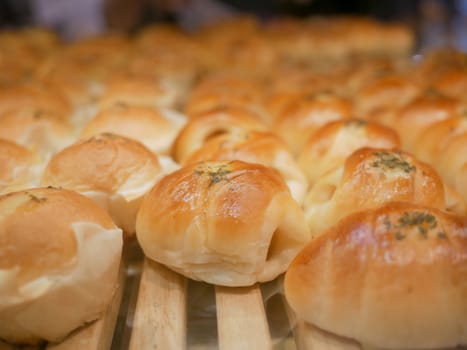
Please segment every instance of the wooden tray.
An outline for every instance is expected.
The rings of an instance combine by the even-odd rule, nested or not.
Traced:
[[[107,350],[186,349],[207,349],[236,350],[241,349],[356,350],[361,348],[355,343],[329,334],[314,327],[296,321],[292,312],[285,305],[283,297],[278,291],[283,283],[279,280],[259,286],[237,288],[203,285],[194,301],[190,297],[191,285],[198,289],[201,282],[193,282],[167,268],[148,259],[144,259],[139,280],[132,279],[138,269],[138,265],[126,269],[126,274],[121,270],[118,290],[103,318],[76,331],[59,344],[51,344],[41,348],[49,350]],[[212,288],[213,300],[207,302],[208,308],[212,307],[214,321],[204,327],[210,335],[210,341],[192,341],[193,335],[189,335],[191,323],[198,321],[187,314],[198,304],[200,294],[204,298],[208,288]],[[17,348],[0,342],[0,350],[12,350]],[[282,304],[283,313],[277,313],[277,304]],[[278,322],[283,324],[280,331],[276,330]],[[272,297],[275,305],[270,307]],[[21,349],[34,349],[29,346]],[[198,330],[193,331],[197,337]]]

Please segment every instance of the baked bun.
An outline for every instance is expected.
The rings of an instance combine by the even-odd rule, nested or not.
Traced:
[[[191,164],[201,161],[213,160],[217,161],[226,160],[239,160],[250,163],[258,163],[272,168],[276,170],[281,174],[290,190],[293,197],[300,203],[303,201],[307,188],[307,182],[305,177],[298,165],[285,144],[279,137],[270,132],[249,131],[251,132],[238,131],[231,134],[221,134],[210,139],[200,148],[189,156],[182,165]]]
[[[112,106],[118,103],[123,103],[128,105],[145,106],[154,108],[163,107],[173,107],[176,101],[176,92],[172,91],[161,82],[154,78],[146,75],[140,75],[124,74],[120,76],[116,76],[109,80],[102,95],[99,99],[98,104],[101,110]]]
[[[157,109],[141,106],[130,106],[123,104],[117,104],[98,113],[84,128],[81,133],[81,137],[85,139],[103,133],[112,133],[135,139],[142,143],[154,153],[167,155],[170,153],[172,145],[181,128],[186,124],[186,117],[174,111],[166,109]]]
[[[203,162],[190,165],[168,175],[158,182],[143,200],[137,219],[136,226],[137,238],[147,257],[159,262],[188,277],[214,284],[229,286],[245,286],[274,279],[286,269],[291,260],[310,238],[301,208],[292,197],[284,181],[276,171],[258,164],[252,164],[239,161],[224,161],[222,162]]]
[[[294,154],[298,154],[301,150],[307,139],[320,127],[329,122],[342,119],[350,119],[352,111],[352,106],[349,101],[335,95],[325,93],[321,93],[298,99],[295,103],[290,103],[283,113],[276,121],[273,128],[286,142]]]
[[[61,92],[51,86],[47,86],[39,84],[10,85],[0,89],[0,115],[9,112],[20,109],[29,109],[46,111],[57,115],[66,117],[71,114],[71,106],[66,97],[61,94]]]
[[[22,146],[10,141],[0,139],[0,194],[19,190],[34,187],[38,185],[41,171],[41,162],[39,156],[34,152]]]
[[[457,136],[450,138],[443,148],[442,152],[436,157],[435,162],[437,169],[448,185],[451,185],[467,202],[467,132],[464,131],[463,133],[459,133]]]
[[[419,136],[423,131],[431,125],[437,122],[456,115],[460,109],[459,101],[455,99],[442,95],[436,91],[430,90],[423,96],[417,98],[407,105],[402,108],[399,112],[395,114],[395,118],[392,122],[393,126],[400,135],[403,149],[412,150]]]
[[[365,348],[404,349],[442,349],[467,346],[467,254],[467,218],[451,215],[434,208],[407,203],[390,203],[377,209],[359,212],[344,219],[308,244],[292,262],[285,276],[285,295],[288,302],[299,318],[332,333],[359,341]]]
[[[449,118],[432,124],[421,133],[414,146],[413,153],[421,160],[430,163],[439,170],[438,161],[442,161],[444,157],[444,149],[449,141],[453,138],[463,134],[467,134],[467,116],[454,116]]]
[[[64,149],[52,157],[45,170],[42,180],[43,185],[60,187],[76,191],[91,198],[108,211],[116,224],[123,229],[126,235],[133,235],[136,215],[142,198],[163,174],[163,170],[156,155],[151,152],[138,141],[111,134],[100,134],[89,139],[78,142]]]
[[[257,118],[255,114],[243,109],[231,107],[220,107],[201,114],[189,120],[180,132],[174,142],[173,149],[173,156],[175,160],[180,163],[184,163],[187,157],[202,146],[207,141],[211,138],[223,134],[230,134],[240,131],[254,131],[252,130],[264,131],[269,128]]]
[[[371,148],[361,148],[350,155],[342,166],[324,175],[316,182],[307,195],[304,204],[305,216],[313,236],[321,234],[324,230],[340,219],[358,210],[368,209],[380,206],[390,201],[405,201],[423,205],[427,205],[444,210],[450,210],[465,214],[465,203],[454,193],[445,187],[440,177],[435,170],[428,165],[419,161],[409,154],[398,150],[390,150]]]
[[[0,196],[0,338],[12,343],[36,343],[43,340],[55,342],[60,340],[73,330],[100,317],[105,310],[115,290],[122,249],[122,233],[114,224],[108,214],[91,200],[72,191],[52,188],[38,188]]]
[[[260,85],[257,81],[239,74],[224,74],[218,73],[205,78],[196,86],[192,90],[185,105],[184,111],[187,115],[192,116],[220,107],[229,106],[246,109],[259,115],[257,116],[266,122],[268,116],[262,106],[262,90]]]
[[[399,137],[395,131],[378,123],[372,122],[368,122],[358,119],[348,119],[329,122],[315,132],[308,140],[302,149],[298,159],[299,165],[304,172],[310,184],[314,183],[325,173],[342,165],[348,156],[358,149],[363,147],[386,148],[400,148]]]
[[[47,157],[70,144],[74,141],[74,135],[73,128],[59,116],[51,112],[40,110],[28,109],[16,110],[5,114],[0,117],[0,138],[8,140],[33,149],[43,156]]]
[[[374,111],[386,108],[395,108],[400,107],[406,104],[416,97],[419,92],[417,86],[407,78],[393,74],[384,74],[383,76],[372,81],[363,86],[357,93],[355,97],[356,103],[356,108],[360,116],[364,117]]]

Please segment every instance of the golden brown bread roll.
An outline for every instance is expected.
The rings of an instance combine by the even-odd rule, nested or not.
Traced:
[[[254,130],[263,131],[268,130],[267,126],[258,119],[255,114],[247,110],[231,107],[220,107],[201,114],[189,120],[180,132],[174,142],[173,149],[173,156],[176,161],[183,164],[188,156],[198,149],[207,141],[214,136],[222,134],[230,134],[239,131],[250,131]]]
[[[361,148],[350,155],[342,166],[324,175],[316,182],[307,195],[304,202],[305,216],[312,235],[318,235],[340,219],[356,211],[380,206],[390,201],[405,201],[434,207],[443,210],[451,210],[460,214],[465,214],[465,203],[459,196],[449,188],[446,188],[437,172],[427,164],[419,161],[409,154],[398,150],[388,150],[372,148]]]
[[[467,133],[467,115],[463,116],[458,115],[432,124],[423,131],[418,138],[414,146],[413,153],[421,160],[431,164],[440,171],[438,160],[444,159],[444,149],[451,138],[456,137],[461,134]]]
[[[183,115],[171,110],[165,109],[157,109],[141,106],[131,106],[123,104],[117,104],[100,112],[91,120],[86,125],[81,133],[81,138],[86,138],[103,133],[111,133],[120,135],[137,140],[142,143],[152,151],[158,154],[169,154],[173,143],[178,133],[187,121]]]
[[[403,149],[413,150],[418,137],[426,128],[435,123],[453,116],[460,112],[461,107],[458,100],[441,94],[434,90],[429,90],[426,94],[415,99],[401,109],[394,115],[393,126],[400,135]]]
[[[78,142],[64,149],[52,157],[45,170],[42,179],[42,185],[61,187],[79,192],[91,198],[108,211],[116,224],[128,235],[134,234],[134,228],[137,211],[143,197],[163,174],[163,169],[157,157],[138,141],[111,134],[100,134],[89,139]]]
[[[16,191],[22,189],[31,188],[36,186],[39,184],[41,171],[42,167],[40,157],[34,152],[20,145],[10,141],[0,139],[0,193],[4,193]]]
[[[171,90],[169,86],[165,86],[162,82],[148,75],[143,75],[123,74],[120,76],[115,76],[107,82],[103,93],[100,97],[98,103],[100,110],[108,108],[118,103],[123,103],[128,105],[145,106],[154,108],[163,107],[173,107],[175,104],[176,92]]]
[[[443,148],[441,153],[434,160],[437,168],[443,179],[457,191],[458,191],[466,202],[467,200],[467,132],[465,131],[455,136],[450,138]]]
[[[433,208],[407,203],[390,203],[377,209],[359,212],[344,219],[308,244],[292,262],[285,276],[285,295],[288,302],[299,318],[332,333],[357,340],[365,347],[391,349],[443,349],[467,345],[467,221],[465,217],[454,216]]]
[[[231,134],[221,134],[210,139],[200,148],[189,156],[182,165],[192,164],[200,161],[213,160],[239,160],[251,163],[258,163],[275,169],[281,174],[290,190],[293,197],[297,202],[301,203],[306,193],[307,185],[306,179],[284,142],[277,136],[271,132],[247,131],[239,131]]]
[[[41,110],[65,117],[65,118],[71,114],[71,106],[68,100],[61,93],[61,92],[51,86],[37,84],[12,85],[0,89],[0,115],[9,112],[20,109],[28,109]]]
[[[347,100],[332,94],[323,93],[318,94],[299,99],[294,103],[289,104],[282,114],[275,122],[273,129],[280,136],[284,139],[294,154],[298,154],[301,150],[307,139],[321,126],[329,122],[342,119],[350,119],[352,111],[352,104]]]
[[[394,74],[384,74],[383,76],[373,80],[369,83],[365,84],[357,93],[356,98],[356,107],[360,116],[365,117],[375,111],[386,108],[395,108],[400,107],[406,104],[416,97],[419,92],[419,88],[407,78]]]
[[[276,171],[258,164],[252,164],[239,161],[224,161],[220,162],[202,162],[187,166],[162,178],[145,197],[138,213],[136,225],[137,238],[147,257],[159,262],[188,277],[210,283],[229,286],[245,286],[273,279],[285,270],[293,257],[309,239],[308,233],[302,210],[292,197],[284,181]]]
[[[115,290],[117,273],[119,268],[122,246],[122,232],[116,227],[107,213],[91,200],[72,191],[53,188],[40,188],[6,194],[0,197],[0,338],[15,343],[36,343],[42,340],[58,341],[75,329],[99,317],[105,310]]]
[[[0,138],[12,141],[22,145],[33,149],[43,156],[48,157],[54,153],[72,143],[75,139],[73,128],[59,116],[53,113],[41,110],[31,109],[23,109],[6,113],[0,117]]]
[[[341,166],[349,155],[358,149],[363,147],[386,148],[396,148],[400,147],[399,137],[395,131],[380,124],[373,122],[368,122],[358,119],[348,119],[329,122],[315,132],[308,140],[302,149],[298,159],[299,165],[304,172],[310,184],[314,183],[323,175],[327,172]]]

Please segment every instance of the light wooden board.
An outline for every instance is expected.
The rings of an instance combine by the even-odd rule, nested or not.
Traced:
[[[260,349],[264,350],[271,349],[271,340],[260,289],[256,286],[251,287],[235,288],[216,286],[216,302],[218,326],[219,348],[223,350]]]
[[[131,339],[130,344],[130,350],[154,349],[175,350],[181,350],[186,348],[186,281],[184,277],[146,258],[143,268],[135,314]]]

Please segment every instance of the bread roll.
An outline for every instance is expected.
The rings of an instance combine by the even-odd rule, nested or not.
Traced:
[[[25,84],[21,85],[14,85],[5,87],[0,90],[0,115],[19,109],[26,109],[41,110],[65,117],[71,115],[71,106],[68,100],[58,91],[50,86],[45,86],[38,84]]]
[[[240,131],[250,131],[254,130],[263,131],[268,130],[267,126],[258,119],[255,114],[246,110],[232,107],[220,107],[213,110],[203,113],[188,121],[178,135],[173,146],[173,156],[175,160],[180,163],[184,163],[187,157],[202,146],[204,143],[214,136],[222,134],[230,134]]]
[[[362,148],[351,154],[342,166],[322,176],[311,189],[305,198],[304,207],[306,219],[311,231],[312,235],[319,235],[327,228],[342,218],[357,210],[370,209],[391,201],[403,201],[426,205],[443,210],[451,210],[465,215],[465,204],[460,197],[445,187],[440,177],[435,170],[428,165],[417,160],[409,154],[398,150],[388,150],[372,148]]]
[[[407,105],[402,108],[395,116],[393,122],[393,126],[400,135],[403,149],[413,150],[416,142],[419,136],[426,128],[435,123],[453,116],[460,112],[460,108],[459,101],[441,94],[434,90],[430,90],[423,96],[417,98]]]
[[[59,116],[53,113],[41,110],[33,109],[26,109],[22,110],[17,110],[7,113],[0,117],[0,138],[8,140],[33,149],[45,157],[49,157],[54,153],[67,146],[73,142],[75,137],[72,127]]]
[[[0,194],[19,190],[34,187],[39,184],[41,171],[42,168],[40,158],[36,153],[11,141],[0,139]]]
[[[407,203],[390,203],[377,209],[362,211],[345,218],[316,239],[312,240],[298,255],[291,264],[285,276],[285,295],[288,302],[299,318],[332,333],[357,340],[365,347],[391,349],[444,349],[467,345],[467,221],[465,217],[454,216],[433,208]]]
[[[285,270],[293,257],[308,240],[309,236],[301,208],[292,197],[284,181],[277,172],[261,165],[246,163],[239,161],[224,161],[222,162],[202,162],[187,166],[166,176],[156,184],[144,199],[137,217],[136,228],[138,240],[147,257],[163,264],[188,277],[214,284],[229,286],[245,286],[274,279]]]
[[[108,214],[92,201],[85,197],[71,191],[53,188],[38,188],[0,196],[0,338],[13,343],[36,343],[43,340],[55,342],[60,340],[73,330],[100,317],[105,310],[115,290],[117,273],[119,268],[122,246],[122,231],[116,228]]]
[[[171,151],[172,145],[179,131],[186,123],[186,119],[183,115],[171,110],[165,109],[157,109],[141,106],[130,106],[123,104],[117,104],[98,113],[84,128],[81,133],[81,138],[88,138],[103,133],[111,133],[120,135],[137,140],[142,143],[154,153],[168,155]]]
[[[290,104],[276,121],[274,125],[273,130],[286,141],[293,153],[298,155],[306,141],[318,128],[329,122],[342,119],[350,119],[352,111],[352,106],[349,101],[334,95],[325,93],[321,93],[297,100],[294,104]]]
[[[157,157],[138,141],[111,134],[100,134],[89,139],[78,142],[64,149],[52,157],[45,170],[42,180],[43,185],[61,187],[79,192],[91,198],[108,211],[114,221],[124,232],[128,237],[134,233],[136,214],[143,197],[163,174],[163,169]]]
[[[384,108],[395,108],[400,107],[406,104],[416,97],[419,91],[415,84],[413,83],[407,78],[393,74],[384,74],[383,76],[376,79],[365,85],[357,92],[356,99],[356,107],[360,116],[365,117],[372,112]]]
[[[443,179],[457,191],[458,191],[466,202],[467,200],[467,132],[465,132],[460,133],[454,137],[450,138],[443,148],[442,152],[435,158],[435,163]]]
[[[176,92],[171,90],[161,82],[154,78],[146,75],[141,75],[123,74],[120,76],[115,76],[107,83],[103,94],[99,99],[98,105],[101,110],[112,106],[118,103],[123,103],[128,105],[145,106],[154,108],[163,107],[169,108],[175,106]]]
[[[304,175],[283,141],[278,137],[272,133],[255,131],[245,132],[240,131],[232,134],[221,134],[210,139],[199,149],[193,153],[188,158],[183,165],[192,164],[200,161],[213,160],[219,161],[224,160],[240,160],[251,163],[258,163],[272,168],[278,171],[284,179],[293,197],[299,204],[303,201],[307,188],[307,182]]]
[[[348,156],[358,149],[363,147],[386,148],[396,148],[400,147],[399,137],[395,131],[380,124],[357,119],[351,119],[347,120],[340,120],[328,123],[316,131],[308,140],[304,146],[299,156],[298,161],[301,168],[304,172],[309,183],[313,184],[325,173],[342,165]]]
[[[453,138],[461,134],[467,134],[467,117],[457,115],[432,124],[423,131],[418,138],[414,146],[413,153],[421,160],[431,164],[440,171],[439,163],[444,157],[444,149],[449,141]]]

